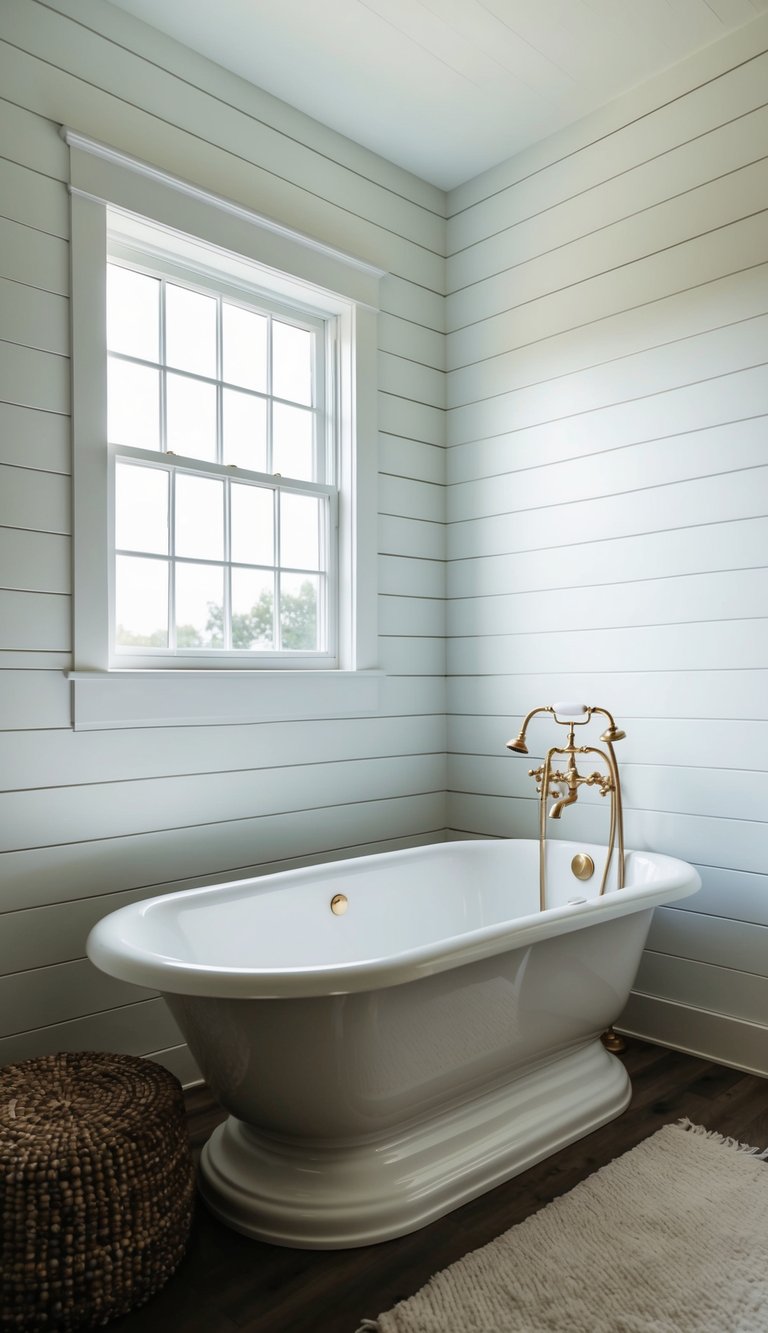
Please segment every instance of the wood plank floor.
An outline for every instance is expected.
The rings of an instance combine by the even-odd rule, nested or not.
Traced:
[[[623,1116],[487,1194],[410,1236],[363,1249],[328,1252],[290,1250],[252,1241],[222,1226],[199,1202],[190,1249],[174,1277],[147,1305],[109,1326],[117,1333],[282,1333],[354,1333],[363,1318],[372,1318],[420,1288],[431,1275],[519,1222],[664,1125],[682,1117],[761,1148],[768,1147],[768,1081],[680,1053],[632,1040],[624,1057],[633,1085],[633,1100]],[[193,1142],[199,1147],[223,1116],[205,1087],[186,1094]]]

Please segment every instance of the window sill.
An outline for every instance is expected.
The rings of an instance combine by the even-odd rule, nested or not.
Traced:
[[[385,673],[378,671],[184,671],[119,670],[67,673],[72,685],[74,730],[85,730],[204,725],[226,725],[255,722],[345,716],[377,712],[379,705],[380,683]]]

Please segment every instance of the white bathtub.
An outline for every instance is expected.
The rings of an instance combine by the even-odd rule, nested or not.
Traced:
[[[320,1249],[366,1245],[412,1231],[619,1115],[629,1101],[630,1083],[622,1065],[598,1040],[625,1007],[655,906],[695,893],[700,879],[688,864],[654,853],[626,853],[626,887],[595,898],[605,849],[558,841],[548,844],[549,910],[538,911],[538,844],[534,841],[481,840],[439,844],[166,895],[126,907],[99,922],[88,940],[88,954],[105,972],[163,992],[210,1086],[231,1116],[203,1149],[200,1189],[214,1212],[239,1231],[279,1244]],[[569,862],[581,850],[592,854],[598,871],[587,885],[574,878]],[[329,901],[339,892],[349,899],[345,915],[334,915]]]

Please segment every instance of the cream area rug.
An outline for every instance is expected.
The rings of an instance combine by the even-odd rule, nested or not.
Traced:
[[[373,1321],[366,1319],[358,1333],[572,1333],[768,1333],[768,1161],[768,1155],[684,1121],[666,1127],[488,1245],[435,1276],[422,1290]]]

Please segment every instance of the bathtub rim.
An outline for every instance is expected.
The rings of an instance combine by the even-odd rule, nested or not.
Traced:
[[[166,993],[210,998],[275,999],[323,997],[371,991],[403,984],[549,938],[671,902],[696,892],[702,883],[696,870],[688,862],[641,849],[635,853],[656,863],[664,874],[658,881],[611,891],[601,897],[508,919],[460,934],[441,938],[394,956],[363,959],[355,962],[319,964],[308,967],[242,968],[196,962],[163,955],[126,938],[122,931],[162,902],[220,895],[230,891],[273,889],[277,881],[287,886],[299,876],[305,884],[309,867],[159,894],[109,913],[92,928],[86,946],[88,956],[99,969],[121,980]],[[509,842],[534,843],[533,839],[475,839],[426,844],[421,847],[317,864],[318,883],[354,862],[379,863],[431,852]],[[600,851],[597,845],[558,840],[559,847]]]

